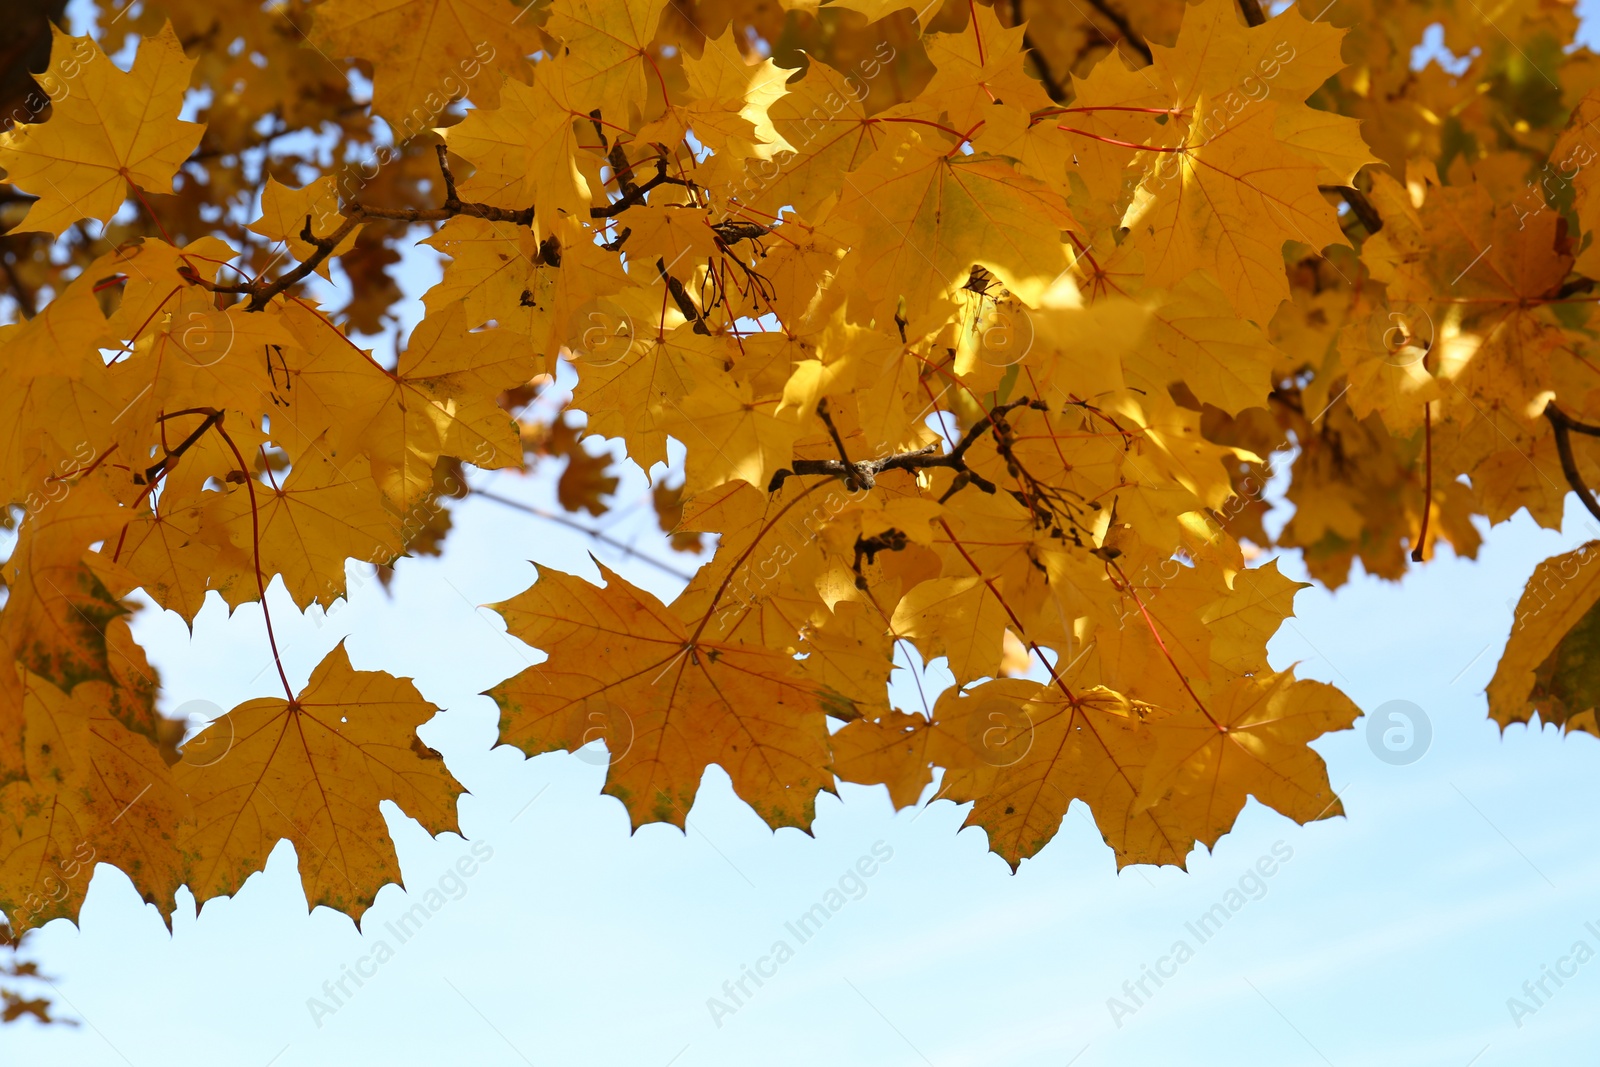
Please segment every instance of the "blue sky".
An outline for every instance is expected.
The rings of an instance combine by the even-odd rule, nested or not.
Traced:
[[[1506,1005],[1583,942],[1600,949],[1600,745],[1518,727],[1502,738],[1485,716],[1483,691],[1511,625],[1510,607],[1536,562],[1590,538],[1589,518],[1573,502],[1564,531],[1538,531],[1525,515],[1490,532],[1479,562],[1437,558],[1396,585],[1360,577],[1334,594],[1308,588],[1272,648],[1274,665],[1338,684],[1368,711],[1398,699],[1420,706],[1433,730],[1426,754],[1406,766],[1381,761],[1367,742],[1366,723],[1317,743],[1350,814],[1302,828],[1252,802],[1214,854],[1195,853],[1188,871],[1116,868],[1083,810],[1073,809],[1053,843],[1014,876],[950,801],[895,813],[882,789],[846,786],[819,801],[815,836],[767,829],[712,769],[684,832],[656,825],[631,835],[621,804],[599,794],[603,768],[578,754],[528,758],[494,744],[496,709],[480,692],[537,659],[479,605],[513,596],[534,580],[533,562],[595,577],[590,549],[631,580],[670,597],[674,583],[640,562],[489,502],[464,502],[444,560],[403,560],[391,596],[368,576],[332,617],[298,615],[279,586],[270,597],[289,676],[297,685],[342,637],[356,666],[410,676],[443,713],[421,731],[470,791],[459,807],[465,837],[430,838],[391,806],[387,812],[408,886],[384,888],[360,931],[342,914],[307,910],[288,845],[234,897],[196,909],[184,893],[171,935],[117,870],[97,870],[78,928],[58,920],[31,940],[74,1027],[0,1027],[0,1058],[78,1065],[317,1065],[343,1062],[668,1065],[781,1064],[1078,1067],[1140,1063],[1483,1067],[1592,1058],[1592,1006],[1600,988],[1600,958],[1588,960],[1518,1020]],[[213,602],[190,634],[176,616],[145,612],[136,628],[164,675],[168,710],[202,698],[224,707],[275,691],[259,609],[243,608],[231,619]],[[804,943],[787,927],[845,879],[848,902]],[[548,480],[476,474],[474,484],[553,508]],[[1189,927],[1243,881],[1247,901],[1203,944]],[[403,942],[389,927],[433,889],[440,906]],[[663,557],[640,514],[611,531]],[[335,1001],[323,990],[359,964],[370,974]],[[644,502],[645,481],[635,470],[618,493],[625,505]],[[1133,997],[1124,989],[1160,963],[1170,976]],[[744,973],[759,963],[769,974],[758,988]],[[1180,939],[1193,951],[1178,965],[1170,953]],[[723,987],[745,978],[737,1004]]]

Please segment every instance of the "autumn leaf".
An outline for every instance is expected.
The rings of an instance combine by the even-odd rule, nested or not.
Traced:
[[[1597,544],[1591,541],[1574,550],[1546,560],[1537,566],[1515,608],[1515,621],[1497,669],[1487,688],[1490,715],[1504,730],[1513,723],[1532,723],[1535,714],[1567,731],[1580,730],[1595,733],[1594,703],[1589,665],[1596,623],[1595,603],[1600,602],[1600,586],[1590,565],[1596,558]]]
[[[433,127],[447,103],[458,96],[469,95],[482,106],[495,107],[500,90],[500,76],[488,63],[498,58],[506,71],[521,74],[527,67],[521,57],[538,49],[536,27],[523,6],[504,0],[334,0],[316,9],[315,31],[321,46],[331,55],[355,57],[369,61],[375,70],[373,108],[388,121],[398,140],[408,139]]]
[[[336,185],[331,177],[324,177],[296,190],[269,178],[262,196],[262,216],[249,226],[252,231],[270,239],[284,241],[289,252],[298,260],[308,260],[316,247],[302,236],[308,229],[314,239],[330,239],[345,221],[340,212]],[[358,234],[353,228],[317,266],[317,272],[327,279],[328,260],[343,254],[354,246]]]
[[[691,630],[661,602],[600,564],[604,587],[596,588],[574,576],[546,568],[530,590],[496,607],[513,635],[546,652],[548,658],[489,691],[501,709],[501,739],[531,754],[577,748],[602,736],[612,756],[605,791],[623,802],[635,827],[651,821],[683,827],[706,767],[715,762],[731,776],[735,791],[771,825],[810,828],[817,790],[829,788],[825,697],[798,676],[791,658],[762,647],[706,639],[700,630]]]
[[[927,718],[893,709],[876,719],[863,718],[847,724],[830,738],[834,773],[844,781],[886,785],[895,808],[904,808],[915,804],[926,786],[932,781],[931,760],[926,751],[929,734]]]
[[[691,128],[697,139],[720,155],[762,160],[786,149],[767,112],[786,93],[786,81],[792,72],[767,59],[751,64],[743,57],[731,29],[716,40],[707,40],[699,57],[686,59],[684,67],[691,94],[688,103],[673,108],[642,130],[640,134],[653,140],[678,140]]]
[[[1147,810],[1161,804],[1175,822],[1208,847],[1232,826],[1248,795],[1301,823],[1344,814],[1343,806],[1329,784],[1323,759],[1306,744],[1327,731],[1349,728],[1362,712],[1348,698],[1327,683],[1294,679],[1292,671],[1237,678],[1217,689],[1208,707],[1192,706],[1163,721],[1156,732],[1157,748],[1146,768],[1137,808]]]
[[[966,279],[974,262],[992,269],[1010,288],[1029,281],[1047,283],[1067,267],[1066,255],[1059,241],[1038,241],[1041,226],[1051,233],[1072,229],[1074,222],[1062,203],[1045,187],[1017,173],[1010,161],[981,155],[950,157],[949,150],[911,131],[896,144],[871,157],[863,167],[848,175],[837,212],[860,229],[861,310],[881,323],[892,321],[897,301],[904,300],[907,318],[921,322],[937,300]]]
[[[399,517],[372,476],[369,461],[359,454],[337,463],[322,440],[304,455],[279,485],[273,476],[234,490],[210,504],[207,520],[225,531],[234,550],[218,560],[217,570],[225,572],[223,560],[234,562],[242,570],[258,570],[265,581],[279,574],[297,605],[328,604],[345,592],[345,559],[353,558],[375,565],[388,565],[402,550]],[[258,592],[245,574],[212,579],[232,604],[258,598]]]
[[[656,60],[647,53],[668,0],[554,0],[546,27],[549,33],[568,42],[567,58],[570,65],[570,83],[580,115],[597,108],[614,122],[627,122],[632,110],[643,105],[650,77],[661,77]]]
[[[87,217],[107,224],[128,197],[130,184],[155,192],[166,192],[176,171],[200,141],[204,126],[177,119],[194,61],[186,58],[181,44],[169,24],[156,36],[142,41],[129,72],[118,70],[93,39],[73,38],[53,26],[52,65],[58,70],[77,70],[69,91],[62,92],[47,123],[19,123],[0,138],[0,162],[10,182],[40,198],[26,215],[25,228],[61,235],[66,228]],[[80,64],[78,48],[87,47]]]
[[[848,75],[814,59],[802,75],[791,75],[786,94],[774,101],[767,109],[775,130],[792,153],[771,161],[744,162],[742,173],[729,183],[728,199],[756,205],[762,211],[775,215],[785,205],[793,205],[800,214],[807,215],[842,188],[845,175],[860,168],[882,143],[891,138],[885,126],[869,121],[863,99]]]
[[[262,869],[278,839],[294,844],[309,905],[334,907],[359,920],[383,884],[400,881],[400,870],[379,804],[390,799],[432,835],[457,830],[455,800],[462,791],[437,755],[419,741],[414,730],[437,712],[408,681],[381,672],[353,670],[342,643],[319,664],[308,683],[292,700],[265,698],[245,702],[209,725],[191,744],[204,740],[225,753],[179,764],[173,772],[178,785],[194,800],[195,822],[185,829],[182,846],[190,864],[185,880],[200,901],[236,892],[250,874]]]
[[[1319,165],[1286,147],[1275,133],[1276,104],[1256,104],[1215,134],[1194,130],[1189,139],[1174,148],[1172,179],[1144,186],[1123,220],[1136,237],[1132,247],[1145,251],[1149,282],[1162,286],[1176,285],[1194,268],[1204,269],[1218,282],[1239,315],[1265,326],[1290,290],[1283,268],[1283,244],[1293,240],[1317,250],[1345,241],[1334,211],[1318,189]],[[1203,98],[1197,106],[1203,112],[1210,102]]]
[[[1108,691],[1071,693],[1019,679],[992,681],[958,696],[949,690],[934,713],[946,736],[964,741],[966,750],[950,777],[949,798],[976,802],[966,821],[985,828],[992,848],[1014,868],[1050,841],[1074,798],[1086,802],[1120,866],[1132,863],[1183,864],[1194,840],[1174,815],[1162,809],[1150,810],[1137,805],[1139,784],[1155,751],[1156,728],[1143,723],[1143,713]]]
[[[564,220],[587,217],[591,191],[578,159],[581,148],[574,124],[582,113],[573,97],[574,58],[539,65],[532,87],[507,81],[500,107],[474,110],[464,121],[442,133],[452,152],[471,162],[476,170],[462,185],[463,191],[482,202],[515,210],[529,204],[536,205],[541,225],[553,230]]]
[[[82,681],[110,679],[105,632],[111,620],[127,611],[111,595],[84,557],[92,545],[115,536],[124,512],[106,492],[85,485],[39,514],[19,542],[3,568],[8,594],[6,609],[0,616],[0,636],[21,664],[58,684],[72,686]]]
[[[769,826],[811,827],[818,792],[846,779],[914,805],[935,779],[1013,869],[1048,845],[1079,800],[1118,863],[1177,864],[1232,828],[1249,796],[1301,823],[1343,812],[1314,743],[1360,714],[1336,688],[1274,670],[1267,651],[1302,587],[1277,562],[1292,554],[1315,584],[1398,580],[1442,551],[1469,558],[1520,510],[1554,530],[1578,500],[1600,519],[1600,395],[1595,370],[1600,95],[1569,4],[1481,10],[1346,2],[1328,10],[1225,1],[923,10],[885,0],[681,6],[660,0],[298,0],[290,4],[109,7],[87,38],[53,31],[47,68],[26,48],[0,58],[17,105],[0,143],[6,322],[0,325],[0,583],[0,906],[19,927],[78,914],[95,863],[114,864],[167,916],[184,884],[200,901],[235,892],[282,838],[296,846],[309,900],[358,916],[399,872],[380,806],[390,799],[433,834],[454,829],[458,784],[414,731],[436,711],[410,683],[332,652],[296,692],[288,652],[298,612],[333,608],[354,560],[394,582],[400,555],[450,557],[484,508],[515,506],[541,577],[497,609],[536,664],[494,687],[502,741],[530,755],[606,743],[607,789],[631,820],[682,826],[713,763]],[[1597,618],[1589,546],[1545,561],[1529,584],[1488,695],[1491,718],[1597,734],[1591,649]],[[150,602],[203,633],[212,592],[230,608],[260,602],[270,697],[243,703],[182,748],[157,662],[181,672],[132,609]],[[600,586],[541,565],[551,523],[676,584],[665,601],[602,566]],[[485,471],[517,471],[570,515],[492,492]],[[1462,64],[1416,64],[1443,43]]]

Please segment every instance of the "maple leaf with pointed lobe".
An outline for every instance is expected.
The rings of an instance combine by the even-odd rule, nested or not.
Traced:
[[[0,137],[0,161],[9,182],[39,197],[26,216],[25,227],[60,236],[66,228],[86,217],[109,223],[128,196],[130,184],[155,192],[167,191],[176,172],[200,141],[204,126],[178,119],[193,64],[169,24],[156,36],[141,42],[130,71],[120,71],[92,39],[74,38],[53,27],[52,64],[56,70],[76,70],[45,123],[20,123]]]
[[[513,635],[548,653],[548,658],[489,691],[501,709],[501,739],[533,755],[554,749],[574,749],[603,736],[612,757],[604,791],[621,799],[634,826],[661,821],[683,828],[706,767],[715,762],[730,775],[735,791],[771,825],[810,828],[817,790],[832,788],[827,766],[826,700],[797,674],[792,658],[762,647],[708,639],[700,627],[690,628],[657,599],[601,565],[605,586],[597,588],[572,575],[545,568],[532,588],[511,601],[495,605]]]
[[[199,901],[236,892],[248,876],[262,869],[277,840],[287,839],[295,846],[309,904],[331,906],[359,920],[383,884],[400,881],[400,870],[379,804],[388,799],[432,834],[457,830],[455,800],[462,791],[438,755],[420,742],[414,731],[439,710],[420,696],[413,683],[381,672],[353,670],[342,643],[321,662],[294,699],[264,698],[248,701],[211,723],[198,737],[215,747],[204,759],[177,765],[174,779],[194,802],[194,822],[185,827],[181,847],[190,858],[186,881]]]

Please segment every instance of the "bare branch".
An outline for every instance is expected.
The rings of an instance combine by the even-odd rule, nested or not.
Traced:
[[[1326,193],[1335,193],[1341,196],[1354,214],[1361,222],[1369,234],[1375,234],[1383,228],[1382,217],[1365,193],[1353,187],[1347,186],[1319,186],[1319,191]]]
[[[1600,521],[1600,504],[1596,503],[1594,492],[1584,481],[1577,465],[1570,441],[1570,431],[1576,431],[1592,436],[1600,436],[1600,427],[1573,420],[1563,412],[1551,400],[1543,411],[1544,416],[1552,425],[1561,466],[1569,484],[1591,515]]]
[[[1146,64],[1153,63],[1153,55],[1148,45],[1132,27],[1124,14],[1110,6],[1109,0],[1089,0],[1090,5],[1113,25],[1121,35],[1124,42],[1141,56]]]
[[[372,221],[424,222],[445,221],[462,215],[531,227],[536,209],[532,206],[515,210],[460,199],[444,145],[436,147],[446,198],[439,208],[385,208],[353,202],[342,208],[343,223],[329,235],[320,238],[313,233],[309,215],[299,237],[316,249],[305,261],[270,282],[264,279],[241,283],[208,282],[186,266],[179,271],[187,281],[213,292],[248,296],[247,311],[261,311],[276,297],[314,272],[354,230]],[[666,158],[657,158],[657,174],[641,185],[618,174],[625,195],[608,205],[589,209],[591,218],[610,218],[641,202],[649,191],[666,183],[692,188],[691,181],[666,174]],[[539,262],[557,267],[560,261],[559,245],[549,238],[540,247]],[[667,277],[668,286],[681,309],[689,297],[681,284]],[[708,332],[698,311],[684,313],[697,323],[696,332]],[[612,146],[614,160],[621,146]]]
[[[1006,413],[1022,406],[1048,411],[1046,402],[1025,397],[995,408],[969,428],[954,448],[946,453],[937,453],[934,445],[912,452],[898,453],[871,460],[852,462],[845,459],[798,459],[788,468],[778,470],[769,484],[768,492],[777,491],[790,476],[824,475],[842,478],[849,484],[863,484],[869,488],[877,475],[889,470],[915,470],[945,468],[956,470],[971,484],[990,495],[997,491],[995,484],[967,466],[965,454]]]
[[[602,531],[591,528],[572,518],[484,490],[471,489],[470,494],[553,523],[575,530],[591,537],[596,541],[623,553],[627,557],[637,559],[666,574],[685,582],[691,580],[692,576],[652,556],[639,551],[635,547],[610,536]]]
[[[659,273],[675,303],[685,318],[694,323],[693,332],[708,335],[710,331],[705,322],[703,314],[693,301],[680,280],[666,273],[666,264],[663,258],[658,258],[656,265]]]

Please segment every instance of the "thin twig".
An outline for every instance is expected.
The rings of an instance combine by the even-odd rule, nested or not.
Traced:
[[[1424,509],[1419,532],[1411,556],[1412,562],[1423,562],[1425,558],[1425,550],[1432,507],[1433,477],[1431,401],[1424,403],[1425,486],[1424,491]]]
[[[1146,64],[1153,63],[1153,54],[1148,45],[1138,33],[1134,31],[1126,16],[1110,6],[1107,0],[1088,0],[1091,6],[1114,25],[1126,43],[1141,56]]]
[[[839,453],[841,461],[852,473],[846,477],[846,487],[853,492],[874,487],[874,482],[871,474],[863,470],[850,459],[842,438],[831,417],[826,397],[819,399],[816,408],[816,413],[823,421]]]
[[[904,470],[911,471],[936,468],[950,468],[963,474],[971,484],[988,494],[997,492],[995,484],[969,467],[965,460],[966,453],[980,438],[992,428],[999,417],[1016,408],[1025,406],[1040,410],[1049,410],[1044,402],[1024,397],[995,408],[968,429],[956,446],[946,453],[937,453],[935,444],[921,449],[853,463],[844,460],[826,459],[796,459],[789,467],[776,471],[768,487],[769,493],[778,490],[788,477],[824,475],[842,478],[848,483],[853,479],[863,480],[870,486],[876,476],[888,470]]]
[[[1594,492],[1584,481],[1579,471],[1571,445],[1570,432],[1575,431],[1592,436],[1600,436],[1600,427],[1572,419],[1559,409],[1551,400],[1543,411],[1544,416],[1552,425],[1561,466],[1569,484],[1585,507],[1595,519],[1600,519],[1600,504],[1596,504]]]
[[[514,210],[460,199],[444,145],[436,146],[446,197],[441,208],[387,208],[352,202],[341,208],[342,224],[329,235],[320,238],[312,232],[310,216],[299,236],[315,250],[295,268],[269,282],[264,278],[242,283],[209,282],[188,266],[179,269],[186,281],[211,291],[248,297],[245,311],[262,311],[271,300],[308,276],[329,258],[350,233],[371,221],[422,222],[446,221],[461,215],[531,227],[535,214],[534,206]],[[618,180],[624,195],[606,206],[590,208],[590,218],[610,218],[639,203],[651,190],[666,183],[693,188],[693,182],[667,174],[665,158],[658,159],[658,173],[642,185],[619,173]],[[541,244],[540,263],[559,265],[559,247],[551,246],[552,257]],[[697,332],[707,332],[696,313]]]
[[[659,273],[675,303],[684,316],[694,324],[692,328],[694,333],[708,335],[712,332],[705,323],[703,314],[695,304],[680,280],[666,273],[666,264],[663,258],[658,258],[656,265]]]
[[[572,518],[484,490],[470,489],[471,494],[588,535],[600,543],[622,552],[625,556],[637,559],[677,579],[687,582],[694,577],[639,551],[635,548],[598,530],[593,529]]]

